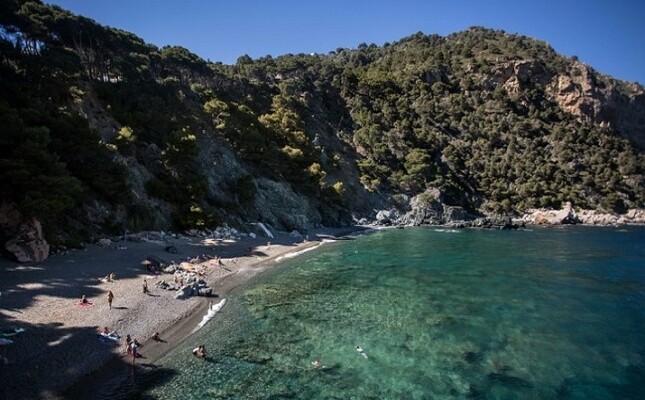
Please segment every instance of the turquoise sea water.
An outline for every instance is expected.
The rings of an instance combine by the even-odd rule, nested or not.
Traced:
[[[173,374],[155,377],[139,398],[182,399],[645,399],[645,228],[565,228],[516,231],[467,230],[453,231],[425,227],[382,231],[349,240],[334,242],[281,264],[232,295],[215,319],[159,363]],[[189,351],[198,344],[205,344],[210,354],[207,360],[196,359]],[[319,358],[325,367],[316,370],[310,362]],[[365,350],[366,359],[355,350],[357,344]]]

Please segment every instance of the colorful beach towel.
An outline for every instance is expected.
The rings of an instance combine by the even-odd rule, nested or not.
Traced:
[[[78,307],[92,307],[93,305],[93,303],[89,301],[85,303],[79,302],[77,304]]]

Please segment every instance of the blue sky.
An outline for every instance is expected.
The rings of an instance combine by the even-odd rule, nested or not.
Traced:
[[[127,30],[158,46],[181,45],[206,59],[231,64],[244,53],[256,58],[269,54],[275,56],[290,53],[326,53],[339,47],[354,48],[362,42],[380,44],[395,41],[417,32],[445,35],[476,25],[522,34],[546,41],[559,52],[567,56],[574,55],[600,72],[625,80],[645,83],[645,0],[425,0],[181,0],[45,0],[78,14],[91,18],[102,24]]]

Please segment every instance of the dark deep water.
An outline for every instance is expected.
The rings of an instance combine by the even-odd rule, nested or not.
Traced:
[[[169,380],[161,379],[135,398],[190,399],[645,399],[645,227],[609,228],[569,227],[521,231],[451,230],[432,228],[385,230],[350,240],[324,244],[322,248],[282,262],[281,266],[257,278],[227,300],[227,305],[208,325],[161,361],[162,366],[178,372]],[[207,360],[196,359],[189,350],[202,342],[211,353]],[[314,369],[310,363],[318,358],[326,368]],[[366,359],[354,349],[357,344],[365,350]]]

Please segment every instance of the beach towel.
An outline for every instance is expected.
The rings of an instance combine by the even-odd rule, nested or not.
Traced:
[[[88,307],[92,307],[93,305],[93,303],[89,301],[85,303],[79,302],[77,304],[78,307],[84,307],[84,308]]]
[[[25,330],[26,329],[17,327],[15,328],[14,328],[0,332],[0,336],[4,337],[8,337],[16,335],[25,331]]]
[[[99,334],[99,341],[104,342],[107,340],[117,341],[122,337],[114,332],[108,334],[102,333]]]

